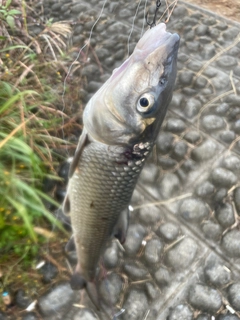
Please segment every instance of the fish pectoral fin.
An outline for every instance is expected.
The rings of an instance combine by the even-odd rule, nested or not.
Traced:
[[[66,215],[70,215],[70,202],[69,198],[68,193],[67,193],[63,202],[62,207],[63,213]]]
[[[126,238],[127,231],[129,222],[129,209],[127,208],[121,213],[117,222],[114,228],[113,236],[117,238],[120,242],[122,244],[125,242]]]
[[[68,177],[71,178],[78,165],[80,157],[85,146],[87,142],[88,135],[86,131],[86,130],[83,129],[82,133],[79,140],[75,153],[72,161],[70,165]]]
[[[75,244],[74,237],[72,236],[67,243],[65,247],[65,251],[67,252],[76,251],[76,246]]]

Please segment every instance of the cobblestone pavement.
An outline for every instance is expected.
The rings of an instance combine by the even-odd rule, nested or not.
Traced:
[[[236,22],[230,21],[194,6],[179,1],[168,23],[168,30],[178,32],[181,37],[181,43],[178,62],[178,75],[174,96],[157,142],[157,148],[143,170],[131,204],[133,209],[127,238],[123,251],[115,241],[110,243],[103,256],[103,262],[107,269],[105,278],[99,282],[102,312],[98,313],[91,309],[91,305],[86,302],[86,308],[72,307],[71,298],[64,310],[58,313],[51,312],[51,319],[107,319],[107,313],[110,318],[129,320],[194,319],[203,320],[212,319],[231,320],[240,319],[240,231],[239,226],[240,204],[240,186],[239,182],[240,168],[240,89],[239,85],[240,73],[240,25]],[[90,63],[77,71],[78,75],[85,79],[86,87],[81,89],[83,100],[87,101],[107,78],[115,67],[119,66],[130,51],[131,52],[142,33],[146,10],[144,0],[140,4],[135,18],[137,2],[120,0],[107,2],[100,19],[93,30],[91,45],[103,68],[103,73],[95,57],[90,52]],[[100,14],[104,1],[88,0],[90,1],[49,0],[44,3],[45,15],[53,16],[57,20],[70,20],[76,21],[72,41],[74,46],[81,47],[89,36],[89,32]],[[40,303],[44,317],[49,320],[49,314]],[[149,16],[154,10],[156,1],[152,1],[152,5],[149,10]],[[163,4],[160,10],[163,14],[165,8]]]

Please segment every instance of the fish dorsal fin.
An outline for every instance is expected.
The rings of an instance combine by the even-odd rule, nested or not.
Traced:
[[[85,146],[87,142],[88,135],[86,131],[87,130],[83,130],[81,136],[80,136],[78,144],[72,161],[69,170],[69,175],[68,173],[69,178],[71,178],[73,174],[76,169],[79,162],[80,157]]]

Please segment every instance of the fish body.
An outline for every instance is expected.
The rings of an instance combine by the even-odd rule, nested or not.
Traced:
[[[114,70],[112,75],[88,102],[83,114],[83,121],[84,127],[69,172],[69,184],[63,207],[65,213],[70,213],[72,227],[78,258],[78,264],[71,282],[73,288],[80,289],[89,282],[94,282],[98,262],[103,249],[110,236],[114,235],[123,243],[126,236],[128,220],[127,208],[139,175],[146,159],[154,144],[168,106],[171,100],[176,76],[176,63],[179,44],[179,35],[166,32],[166,24],[160,24],[147,31],[139,41],[132,55],[118,68]]]

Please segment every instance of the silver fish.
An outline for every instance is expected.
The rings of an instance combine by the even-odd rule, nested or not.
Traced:
[[[63,208],[65,213],[70,213],[71,221],[78,259],[76,271],[71,280],[72,289],[80,289],[89,284],[94,283],[97,265],[103,249],[109,237],[116,236],[122,244],[125,240],[128,223],[128,212],[127,208],[139,175],[146,159],[153,146],[171,100],[176,76],[176,63],[179,44],[179,35],[166,32],[166,26],[162,23],[146,31],[137,44],[133,53],[120,67],[114,70],[111,76],[89,101],[83,113],[83,121],[84,127],[70,168],[68,189]]]

